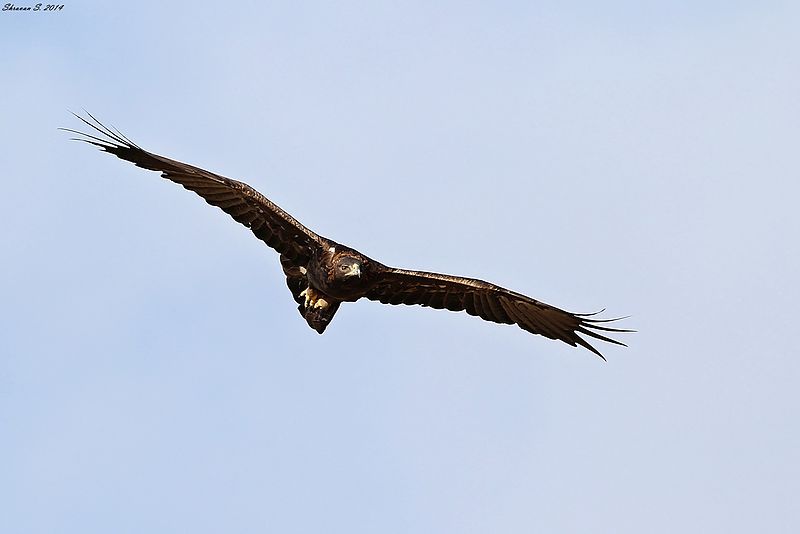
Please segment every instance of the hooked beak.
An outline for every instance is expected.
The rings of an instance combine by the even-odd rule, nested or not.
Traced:
[[[349,274],[351,276],[357,276],[359,279],[361,275],[360,266],[358,265],[354,265],[354,267]]]

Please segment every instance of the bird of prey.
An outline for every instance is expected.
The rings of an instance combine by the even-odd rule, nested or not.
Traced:
[[[330,323],[342,302],[353,302],[363,298],[387,304],[418,305],[467,313],[495,323],[515,324],[526,331],[587,349],[605,359],[582,335],[618,345],[624,344],[603,334],[632,331],[605,325],[619,319],[597,319],[595,314],[571,313],[502,287],[477,279],[389,267],[353,249],[313,232],[263,195],[245,183],[144,150],[115,129],[108,128],[87,112],[88,118],[73,114],[94,131],[90,134],[67,128],[62,129],[81,136],[73,139],[86,142],[144,169],[160,172],[162,176],[201,196],[207,203],[220,208],[279,253],[288,286],[302,316],[311,328],[322,334]]]

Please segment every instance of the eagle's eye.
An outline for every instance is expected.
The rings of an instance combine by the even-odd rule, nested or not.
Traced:
[[[343,264],[339,266],[340,271],[345,272],[349,271],[351,266]]]

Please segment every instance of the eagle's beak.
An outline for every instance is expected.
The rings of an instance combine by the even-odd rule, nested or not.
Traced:
[[[361,275],[360,266],[356,264],[350,274],[356,276],[360,278]]]

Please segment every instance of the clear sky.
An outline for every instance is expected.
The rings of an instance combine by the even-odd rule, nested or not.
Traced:
[[[13,533],[552,533],[800,532],[800,352],[794,333],[800,275],[800,160],[800,9],[797,2],[261,2],[197,3],[68,3],[57,13],[0,12],[0,172],[4,201],[0,216],[0,532]],[[364,302],[343,306],[323,337],[301,319],[284,283],[277,255],[223,213],[176,185],[69,138],[56,127],[80,127],[68,111],[85,108],[146,148],[248,182],[314,230],[391,265],[479,277],[567,309],[628,316],[630,348],[603,346],[607,364],[586,351],[461,314]]]

